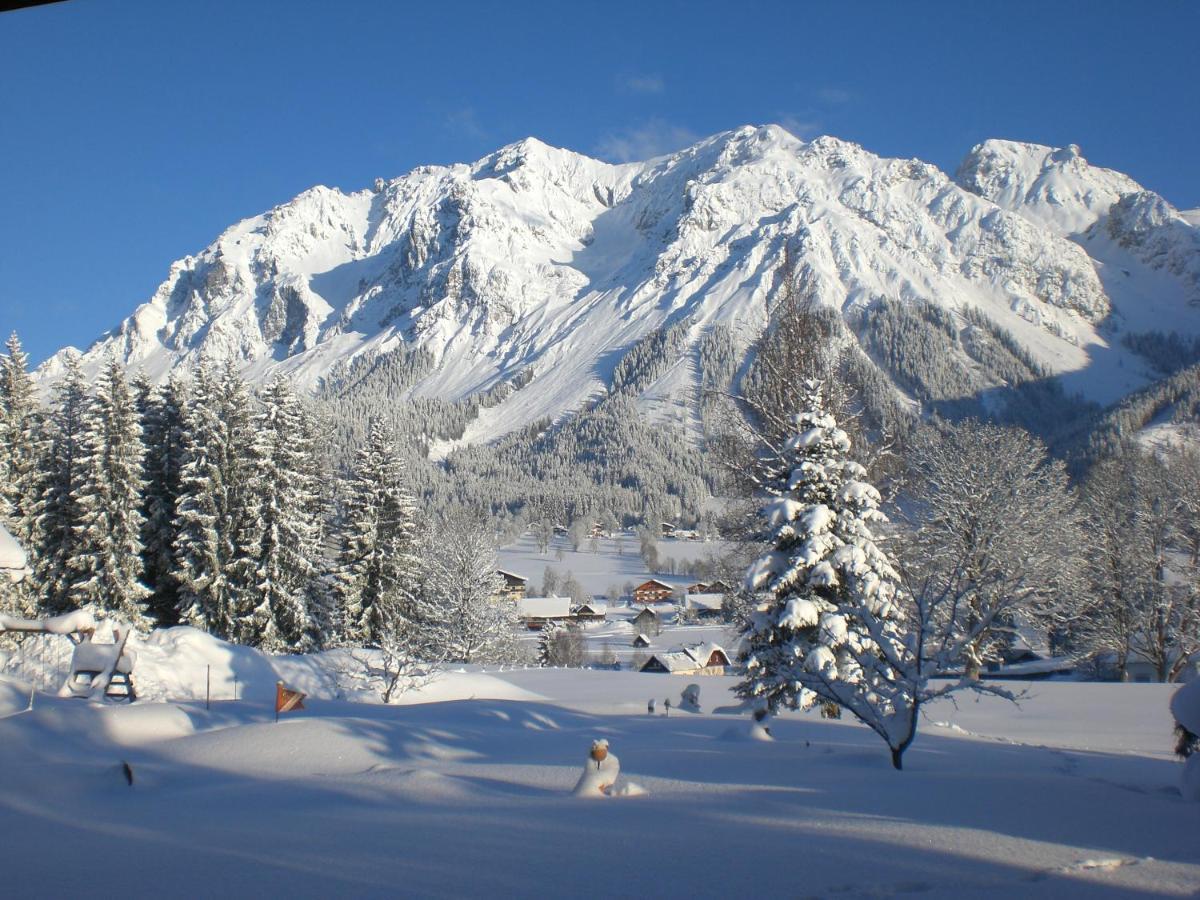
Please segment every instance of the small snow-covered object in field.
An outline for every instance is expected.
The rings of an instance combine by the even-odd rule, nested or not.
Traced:
[[[1200,680],[1193,680],[1176,690],[1170,701],[1170,710],[1178,726],[1191,735],[1200,735]],[[1200,752],[1193,752],[1185,759],[1180,789],[1183,799],[1200,802]],[[1180,746],[1185,746],[1188,742],[1181,739]],[[1186,753],[1186,749],[1179,751]]]
[[[1196,679],[1185,684],[1176,690],[1170,699],[1170,710],[1176,722],[1194,734],[1200,735],[1200,679]]]
[[[649,699],[647,706],[647,710],[648,714],[653,715],[655,712],[655,703],[654,699]]]
[[[681,694],[681,700],[678,708],[691,712],[700,712],[700,685],[693,683],[685,687]]]
[[[617,779],[620,769],[618,758],[609,751],[607,739],[598,739],[593,742],[584,766],[584,770],[574,789],[575,796],[597,797],[607,796]]]

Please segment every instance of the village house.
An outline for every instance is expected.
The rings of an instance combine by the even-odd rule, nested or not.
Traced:
[[[730,592],[729,587],[722,581],[718,580],[711,582],[698,582],[687,587],[685,592],[693,594],[725,594]]]
[[[549,596],[551,597],[525,598],[518,601],[518,617],[529,630],[541,630],[549,621],[572,621],[571,602],[569,597]]]
[[[496,574],[503,580],[498,592],[493,596],[493,600],[505,600],[517,602],[525,598],[527,589],[528,579],[514,573],[498,569]]]
[[[640,672],[685,675],[724,675],[730,665],[729,658],[724,650],[716,644],[701,643],[653,654],[641,668]]]
[[[670,602],[674,593],[674,586],[656,579],[652,579],[634,588],[633,595],[634,604],[643,605]]]
[[[648,648],[651,644],[651,640],[645,635],[640,633],[635,636],[632,642],[632,646],[636,648]]]
[[[586,602],[573,609],[573,618],[578,621],[604,621],[607,616],[607,605],[596,602]]]

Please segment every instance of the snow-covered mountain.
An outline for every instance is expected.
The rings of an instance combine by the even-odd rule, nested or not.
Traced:
[[[458,400],[519,377],[524,386],[474,420],[464,439],[488,439],[548,416],[559,417],[609,390],[612,369],[631,345],[663,325],[686,322],[687,338],[666,371],[642,396],[644,408],[666,415],[696,399],[698,341],[719,322],[746,344],[761,331],[785,257],[809,294],[842,311],[849,322],[880,300],[930,303],[955,315],[975,309],[1008,331],[1036,362],[1094,400],[1111,402],[1150,380],[1143,361],[1113,338],[1124,331],[1200,332],[1200,232],[1196,222],[1124,175],[1088,165],[1077,151],[990,140],[972,150],[953,180],[929,163],[877,157],[857,145],[825,136],[806,143],[774,125],[721,133],[678,153],[640,163],[612,165],[527,138],[473,164],[423,168],[352,194],[320,186],[273,210],[234,225],[201,253],[178,260],[152,298],[83,354],[86,368],[112,353],[157,378],[206,354],[238,360],[253,379],[284,371],[308,387],[356,359],[387,353],[402,345],[431,353],[433,365],[412,390],[419,395]],[[982,386],[1000,384],[1002,376],[964,357]],[[66,349],[43,365],[44,377],[57,375]]]

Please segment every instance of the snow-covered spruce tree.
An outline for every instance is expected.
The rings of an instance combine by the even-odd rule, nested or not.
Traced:
[[[746,578],[748,590],[770,592],[770,599],[753,614],[744,634],[747,643],[745,679],[736,687],[739,696],[759,702],[768,712],[783,707],[807,709],[818,702],[833,702],[847,710],[887,741],[896,769],[915,734],[918,709],[924,694],[918,649],[905,630],[905,616],[898,588],[899,575],[891,559],[877,544],[871,526],[886,519],[878,509],[879,493],[862,479],[866,470],[848,457],[851,442],[826,409],[819,382],[807,381],[802,398],[804,411],[796,417],[796,431],[778,451],[765,486],[771,498],[762,509],[772,549],[751,566]]]
[[[55,386],[47,430],[47,451],[42,493],[36,525],[36,538],[32,549],[33,565],[47,611],[53,615],[70,610],[71,562],[76,553],[77,527],[82,520],[78,500],[84,472],[82,443],[87,402],[86,383],[77,354],[66,356],[64,378]]]
[[[365,444],[358,450],[352,474],[344,489],[344,505],[339,522],[340,548],[334,579],[338,641],[351,645],[377,645],[383,633],[393,634],[418,617],[412,612],[420,579],[421,564],[416,554],[417,531],[415,501],[409,491],[404,466],[390,430],[379,418],[372,422]]]
[[[0,356],[0,519],[23,547],[36,550],[37,521],[42,485],[41,413],[28,367],[28,358],[14,332],[6,342],[6,354]],[[8,586],[6,590],[12,604],[11,612],[29,616],[36,612],[37,601],[36,580],[27,576],[18,584]]]
[[[253,596],[256,588],[254,558],[259,531],[251,453],[252,435],[248,393],[231,364],[219,375],[206,360],[199,366],[182,423],[183,438],[179,496],[176,504],[175,545],[180,621],[227,639],[239,641],[247,630],[248,615],[256,605]]]
[[[265,387],[260,396],[263,406],[256,418],[254,452],[261,538],[257,554],[258,605],[250,614],[248,642],[271,652],[303,649],[308,640],[310,591],[317,576],[317,561],[322,534],[321,489],[315,451],[314,424],[285,379],[277,378]]]
[[[426,536],[425,565],[422,589],[438,652],[436,658],[454,662],[479,663],[503,663],[516,661],[518,650],[515,638],[517,619],[515,603],[494,599],[503,582],[496,570],[496,545],[492,533],[480,516],[460,508],[447,513]]]
[[[150,592],[141,581],[142,567],[140,535],[142,531],[141,492],[144,486],[142,430],[134,398],[121,366],[111,358],[103,366],[96,381],[94,393],[85,411],[83,433],[80,443],[81,477],[75,497],[80,517],[74,527],[74,549],[68,563],[70,585],[68,595],[72,605],[79,607],[90,605],[110,612],[138,627],[146,628],[145,601]]]
[[[173,372],[165,386],[156,389],[143,373],[135,381],[136,400],[141,420],[146,453],[143,468],[146,483],[142,498],[143,531],[142,535],[144,580],[152,592],[147,601],[148,614],[162,627],[178,623],[178,586],[175,576],[176,507],[181,490],[181,473],[184,451],[183,417],[187,401],[187,386],[180,375]]]

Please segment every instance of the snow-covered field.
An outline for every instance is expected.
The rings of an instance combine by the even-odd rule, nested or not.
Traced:
[[[241,701],[153,702],[106,707],[39,695],[28,712],[26,686],[12,678],[0,681],[0,851],[6,897],[317,896],[786,896],[1073,897],[1188,896],[1200,887],[1200,804],[1183,802],[1177,788],[1181,766],[1171,758],[1170,685],[1033,683],[1019,708],[994,699],[933,706],[901,773],[892,770],[884,745],[861,725],[792,714],[773,723],[774,742],[754,742],[730,692],[734,680],[579,670],[450,671],[392,706],[338,700],[317,659],[264,657],[176,628],[139,660],[143,681],[184,696],[202,695],[206,665],[225,689],[230,672],[239,672]],[[641,796],[587,800],[570,796],[592,741],[606,737],[626,779],[646,790]],[[277,675],[313,694],[305,710],[274,724],[269,698]],[[646,700],[673,698],[693,681],[701,686],[701,712],[647,716]],[[135,782],[128,786],[120,763],[129,763]]]
[[[516,542],[499,550],[498,561],[501,568],[528,579],[529,596],[539,596],[546,567],[556,570],[560,580],[572,574],[588,593],[603,596],[613,587],[620,590],[627,584],[637,585],[654,577],[682,590],[701,579],[684,574],[672,575],[662,569],[670,558],[679,563],[697,561],[722,552],[722,544],[716,541],[660,540],[657,544],[661,569],[652,573],[648,571],[639,554],[639,542],[633,532],[623,532],[608,538],[596,539],[594,552],[590,541],[585,541],[576,552],[565,536],[554,536],[545,554],[539,552],[535,538],[527,532]]]

